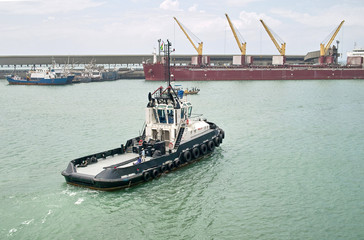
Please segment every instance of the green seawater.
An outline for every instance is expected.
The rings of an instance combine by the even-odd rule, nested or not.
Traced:
[[[10,86],[4,79],[0,81],[0,239],[250,239],[364,239],[364,80],[316,81],[248,81],[182,82],[183,87],[197,87],[201,89],[200,95],[188,97],[194,106],[194,113],[203,113],[205,117],[225,130],[226,136],[222,145],[209,157],[160,178],[132,188],[113,192],[102,192],[67,185],[61,174],[70,160],[89,154],[118,147],[129,139],[138,135],[143,125],[148,92],[166,83],[140,80],[124,80],[63,86]]]

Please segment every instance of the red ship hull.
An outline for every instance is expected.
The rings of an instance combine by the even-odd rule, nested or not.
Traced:
[[[273,66],[267,67],[253,66],[255,67],[233,66],[224,67],[206,66],[201,67],[197,66],[170,66],[171,80],[182,81],[200,81],[223,80],[319,80],[342,79],[364,79],[364,69],[360,67],[334,67],[312,66],[303,66],[305,65],[295,66],[291,66],[277,67]],[[166,68],[164,64],[160,63],[156,63],[154,64],[143,64],[145,80],[152,81],[164,81],[166,78]]]

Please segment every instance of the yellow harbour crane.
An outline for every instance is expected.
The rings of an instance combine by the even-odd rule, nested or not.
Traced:
[[[343,20],[335,30],[334,30],[332,35],[328,42],[326,43],[326,47],[325,45],[325,41],[322,43],[320,43],[320,57],[324,57],[326,54],[331,44],[340,30],[345,21]],[[329,37],[331,35],[330,33]]]
[[[285,56],[285,53],[286,43],[281,40],[280,41],[280,46],[276,39],[273,35],[272,32],[264,22],[261,18],[260,21],[268,34],[271,39],[281,55],[284,56]],[[280,39],[277,35],[275,36]]]
[[[246,55],[246,44],[245,40],[244,43],[239,37],[236,31],[234,26],[231,21],[228,15],[225,12],[225,15],[227,19],[234,36],[239,48],[241,52],[241,55],[244,56]]]
[[[177,17],[173,17],[174,19],[177,23],[188,39],[194,48],[197,52],[199,56],[202,56],[203,44],[203,43],[201,40],[198,44],[198,47],[196,47],[195,43],[193,41],[186,31],[182,24],[175,18]]]

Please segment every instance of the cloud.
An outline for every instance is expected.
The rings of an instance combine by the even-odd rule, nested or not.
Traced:
[[[94,0],[51,0],[53,1],[45,0],[27,0],[25,1],[0,1],[0,11],[4,14],[23,14],[36,15],[60,13],[72,12],[77,11],[81,11],[89,8],[98,7],[104,4],[104,2],[98,2]]]
[[[362,15],[364,11],[364,7],[360,6],[353,6],[345,4],[339,4],[328,7],[324,12],[320,11],[318,15],[302,12],[294,11],[286,9],[273,8],[270,13],[287,18],[299,23],[303,24],[307,26],[315,27],[319,26],[324,27],[333,26],[337,26],[342,20],[346,20],[345,25],[353,26],[352,25],[364,26],[363,18]]]
[[[251,3],[262,1],[263,0],[227,0],[226,3],[227,6],[234,7],[240,7],[245,6]]]
[[[363,6],[332,5],[325,11],[321,13],[313,6],[317,10],[313,10],[284,6],[280,8],[274,4],[264,7],[252,4],[248,8],[230,7],[222,11],[220,4],[213,2],[192,1],[184,2],[177,0],[162,0],[157,3],[150,1],[132,0],[127,3],[117,3],[100,0],[62,0],[48,1],[42,0],[5,2],[0,0],[0,27],[4,36],[0,39],[0,45],[7,46],[1,54],[98,54],[143,54],[150,53],[157,44],[158,39],[171,40],[177,54],[195,54],[195,51],[184,34],[172,18],[176,16],[191,32],[204,42],[204,54],[239,53],[234,37],[223,14],[227,12],[236,27],[247,42],[247,54],[278,54],[276,49],[259,21],[261,19],[287,43],[287,54],[303,54],[313,50],[318,50],[320,41],[345,18],[346,22],[338,35],[342,51],[346,45],[351,50],[353,43],[357,42],[359,46],[364,46],[361,13],[364,12]],[[224,4],[246,4],[254,2],[250,1],[229,1]],[[21,11],[29,15],[20,18],[18,15]],[[200,8],[204,8],[207,12],[201,12]],[[10,9],[11,13],[6,12]]]
[[[167,0],[163,1],[160,5],[160,9],[167,10],[176,11],[180,11],[179,7],[179,3],[178,0],[172,1],[174,0]]]
[[[188,10],[190,12],[196,12],[197,10],[198,5],[197,4],[193,4],[193,6],[189,7]]]
[[[282,23],[278,20],[267,15],[262,13],[251,12],[241,11],[239,15],[239,20],[241,21],[238,21],[235,23],[238,28],[246,28],[255,29],[258,25],[262,25],[261,24],[259,21],[260,19],[264,20],[265,23],[270,26],[277,26],[281,24]]]
[[[57,18],[53,16],[49,16],[49,17],[46,18],[48,19],[43,20],[44,23],[52,21],[55,21],[56,19]]]

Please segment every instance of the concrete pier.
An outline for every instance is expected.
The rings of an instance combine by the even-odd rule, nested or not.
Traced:
[[[44,66],[52,64],[52,59],[58,64],[82,65],[90,63],[91,61],[95,61],[95,64],[115,66],[116,65],[123,65],[131,68],[134,66],[140,66],[144,62],[149,62],[153,61],[153,55],[148,55],[36,55],[0,56],[0,67],[25,66],[33,67],[33,65],[40,66]],[[224,65],[232,62],[233,55],[205,55],[210,57],[211,64],[219,65]],[[187,64],[191,62],[191,57],[195,55],[175,55],[171,54],[171,63],[180,64]],[[269,65],[272,61],[272,55],[252,55],[254,60],[254,64],[261,65]],[[290,55],[286,57],[286,62],[292,64],[303,63],[304,61],[304,55]]]
[[[106,69],[119,69],[118,73],[119,79],[144,79],[144,73],[142,70],[142,66],[143,62],[153,62],[153,54],[148,55],[36,55],[0,56],[0,78],[4,78],[4,76],[12,73],[15,68],[17,73],[21,75],[34,66],[39,67],[44,67],[51,66],[53,60],[59,66],[68,65],[68,68],[83,68],[84,66],[92,61],[97,65],[102,65]],[[227,65],[232,64],[233,55],[205,55],[210,57],[210,63],[214,65]],[[191,57],[195,55],[177,55],[171,54],[171,65],[187,65],[191,63]],[[252,55],[254,63],[254,65],[271,65],[272,61],[272,55]],[[286,57],[286,64],[300,64],[304,63],[305,55],[291,55]]]

